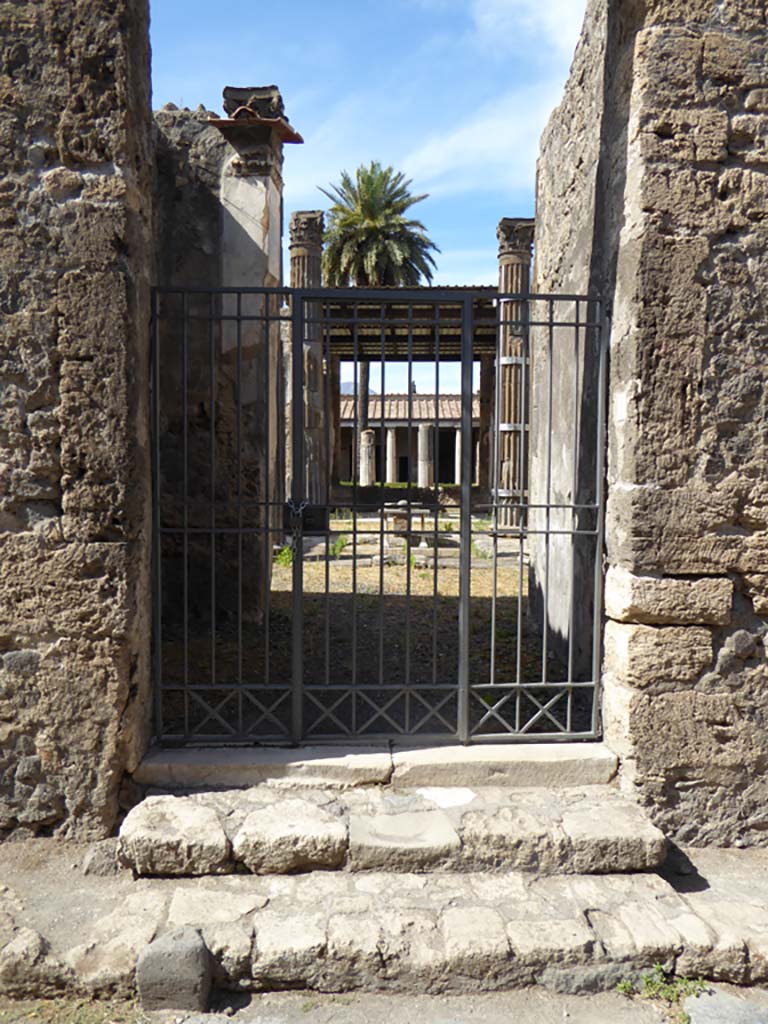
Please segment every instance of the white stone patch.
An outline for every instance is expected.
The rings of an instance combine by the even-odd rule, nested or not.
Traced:
[[[476,799],[475,791],[465,787],[425,787],[415,789],[416,794],[443,809],[466,805]]]

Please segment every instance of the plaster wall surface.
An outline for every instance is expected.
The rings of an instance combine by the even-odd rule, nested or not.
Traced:
[[[70,832],[85,836],[106,836],[115,821],[121,780],[143,755],[148,731],[149,671],[149,583],[148,340],[152,161],[149,94],[148,10],[146,0],[72,0],[66,3],[0,3],[0,465],[0,833]]]
[[[603,669],[605,737],[622,758],[622,784],[635,790],[667,833],[686,842],[764,845],[768,840],[768,665],[765,648],[768,580],[768,375],[764,356],[768,346],[768,70],[765,5],[754,0],[661,0],[645,3],[592,0],[563,102],[554,114],[541,145],[537,217],[537,287],[593,288],[612,306],[606,551],[608,616]]]

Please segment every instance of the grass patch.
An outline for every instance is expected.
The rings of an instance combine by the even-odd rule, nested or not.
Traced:
[[[690,1024],[690,1017],[681,1004],[690,996],[698,996],[707,990],[708,986],[702,979],[693,979],[668,975],[660,964],[655,964],[652,970],[641,975],[638,982],[623,980],[617,984],[616,991],[629,998],[635,997],[664,1004],[669,1020],[674,1024]]]
[[[151,1018],[141,1010],[137,1003],[112,1000],[93,1000],[65,997],[54,999],[11,999],[0,997],[0,1024],[84,1024],[150,1024]]]

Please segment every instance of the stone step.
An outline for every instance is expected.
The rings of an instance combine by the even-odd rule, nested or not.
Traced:
[[[245,790],[204,791],[182,796],[170,794],[150,796],[130,811],[121,827],[118,848],[120,861],[141,876],[196,876],[234,873],[283,874],[315,870],[445,872],[480,870],[518,870],[546,874],[635,872],[654,869],[666,856],[666,839],[639,807],[611,786],[558,788],[451,787],[334,789],[282,787],[264,784]]]
[[[451,745],[413,749],[402,745],[343,747],[322,746],[295,748],[265,747],[205,747],[151,750],[132,777],[139,785],[175,789],[199,787],[246,787],[265,782],[341,788],[375,785],[412,786],[481,786],[485,785],[562,787],[606,784],[613,779],[617,771],[617,756],[602,743],[555,742],[540,744],[493,744],[470,746]]]

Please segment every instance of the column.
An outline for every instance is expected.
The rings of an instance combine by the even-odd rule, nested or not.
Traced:
[[[397,440],[397,435],[396,428],[387,428],[386,433],[386,472],[385,483],[396,483],[398,479]]]
[[[423,488],[428,488],[432,486],[434,481],[433,450],[433,432],[431,424],[420,424],[418,428],[418,487]]]
[[[493,433],[492,428],[495,397],[495,358],[491,356],[484,356],[480,359],[479,432],[477,461],[477,482],[481,490],[487,490],[492,484]]]
[[[314,321],[319,320],[317,303],[309,303],[304,307],[310,318],[305,327],[303,385],[305,414],[304,419],[305,447],[305,489],[307,500],[316,504],[325,501],[326,475],[330,472],[329,454],[326,450],[325,411],[325,373],[330,371],[324,366],[323,353],[324,341],[320,324]],[[324,222],[323,211],[295,211],[290,218],[290,286],[297,289],[319,287],[321,283],[321,264]],[[326,412],[332,417],[332,408]],[[331,431],[331,443],[335,440]]]
[[[525,302],[511,298],[501,300],[500,355],[515,361],[499,366],[500,380],[499,441],[499,489],[510,493],[512,502],[522,501],[527,491],[527,435],[522,422],[524,406],[526,422],[530,417],[530,406],[528,376],[522,363],[525,331]],[[497,230],[499,245],[499,293],[524,298],[530,294],[531,255],[534,235],[534,220],[529,218],[501,218]],[[515,517],[506,510],[499,519],[503,525],[510,525]]]
[[[462,475],[461,471],[462,465],[461,461],[462,445],[462,436],[461,427],[455,429],[455,464],[454,479],[457,484],[462,483]]]
[[[375,482],[375,430],[368,429],[361,432],[359,476],[359,482],[360,486],[372,486]]]

